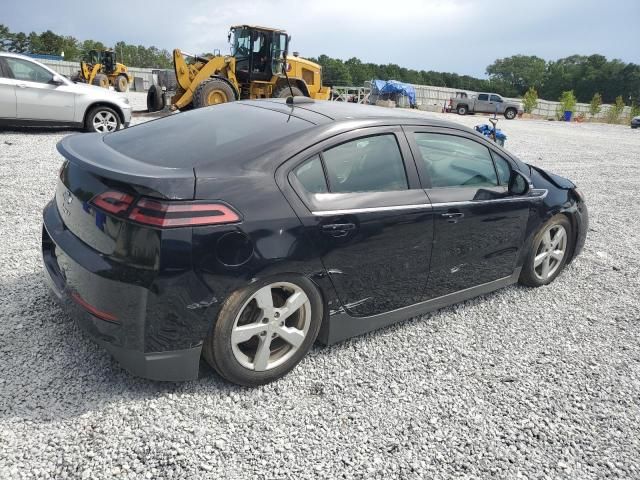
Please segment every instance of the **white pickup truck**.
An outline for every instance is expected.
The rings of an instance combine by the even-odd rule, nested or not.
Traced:
[[[518,115],[523,113],[523,109],[521,104],[515,102],[505,101],[500,95],[493,93],[480,93],[469,97],[460,95],[455,97],[450,98],[448,111],[455,111],[461,115],[465,115],[469,113],[492,113],[503,114],[506,119],[513,119]]]

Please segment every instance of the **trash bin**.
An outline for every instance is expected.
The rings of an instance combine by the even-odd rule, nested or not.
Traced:
[[[564,121],[569,122],[571,121],[572,116],[572,112],[570,111],[565,111],[564,114]]]

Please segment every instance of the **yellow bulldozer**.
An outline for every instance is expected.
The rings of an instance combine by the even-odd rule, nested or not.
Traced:
[[[134,78],[128,73],[128,68],[124,65],[116,61],[115,52],[112,50],[107,50],[97,51],[92,49],[80,64],[80,69],[72,80],[107,88],[111,85],[119,92],[125,92]]]
[[[322,86],[322,70],[320,65],[297,56],[287,57],[290,36],[283,30],[247,25],[238,25],[231,27],[228,38],[231,45],[231,55],[224,56],[217,52],[212,57],[206,57],[191,55],[177,49],[173,51],[174,68],[176,80],[174,87],[175,92],[171,98],[170,108],[184,110],[244,99],[273,98],[285,98],[291,96],[304,96],[316,99],[329,99],[330,89]],[[147,104],[150,111],[158,110],[164,107],[163,85],[153,85],[148,91]]]

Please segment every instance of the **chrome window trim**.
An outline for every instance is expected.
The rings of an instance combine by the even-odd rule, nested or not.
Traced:
[[[427,204],[402,205],[377,207],[331,210],[312,211],[313,216],[327,216],[353,214],[369,213],[389,211],[429,209],[437,208],[463,206],[478,205],[489,203],[511,202],[527,200],[543,200],[547,195],[549,190],[543,189],[534,189],[530,191],[534,194],[533,195],[521,196],[487,200],[473,201],[446,202]]]
[[[431,204],[416,204],[412,205],[385,206],[381,207],[360,208],[348,209],[335,210],[317,211],[313,211],[312,214],[316,216],[327,216],[349,214],[367,213],[378,212],[416,209],[430,209],[432,208]]]

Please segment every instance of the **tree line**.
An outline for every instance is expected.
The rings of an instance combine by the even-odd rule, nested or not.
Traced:
[[[79,40],[72,36],[59,35],[49,30],[39,33],[11,32],[7,26],[0,24],[0,49],[11,52],[55,55],[60,56],[64,53],[64,59],[68,61],[79,61],[85,58],[91,50],[104,50],[112,47],[116,54],[117,61],[130,66],[149,68],[172,68],[172,54],[165,49],[160,49],[154,46],[146,47],[142,45],[134,45],[121,41],[110,47],[99,41],[91,40]]]
[[[454,88],[466,90],[495,92],[508,97],[522,97],[532,86],[541,98],[558,99],[564,91],[574,91],[578,102],[590,102],[596,92],[600,94],[604,103],[613,103],[620,95],[627,105],[640,103],[640,65],[629,63],[616,59],[609,60],[601,55],[580,56],[574,55],[554,61],[548,61],[536,56],[517,55],[497,60],[487,67],[488,79],[483,79],[453,73],[408,69],[395,64],[385,64],[365,63],[354,57],[344,61],[321,54],[315,61],[323,67],[323,82],[330,86],[358,86],[371,79],[396,80],[408,83]]]
[[[486,68],[488,79],[453,73],[410,69],[392,63],[386,64],[366,63],[355,57],[343,61],[323,54],[313,60],[323,66],[323,82],[329,86],[360,86],[370,79],[396,80],[408,83],[455,88],[465,90],[496,92],[508,97],[520,97],[533,87],[540,98],[557,99],[566,91],[573,91],[578,102],[590,102],[596,93],[600,95],[603,103],[614,103],[619,96],[626,105],[640,104],[640,65],[629,63],[595,54],[590,56],[574,55],[554,61],[548,61],[536,56],[517,55],[496,60]],[[72,36],[58,35],[50,30],[40,33],[11,32],[8,27],[0,24],[0,49],[13,52],[60,55],[63,51],[65,60],[78,61],[85,57],[91,49],[102,50],[108,47],[101,42],[92,40],[79,40]],[[172,56],[169,51],[152,46],[133,45],[120,41],[113,46],[118,61],[131,66],[151,68],[172,68]]]

